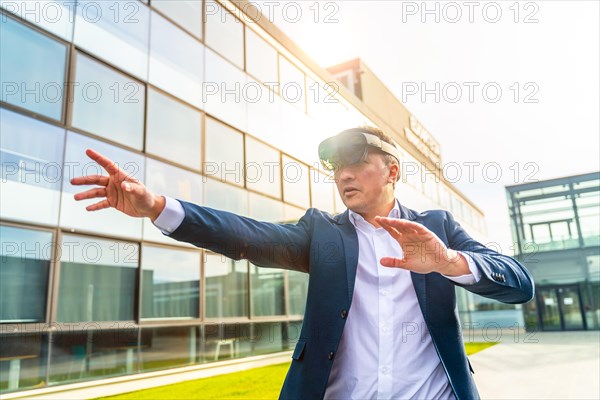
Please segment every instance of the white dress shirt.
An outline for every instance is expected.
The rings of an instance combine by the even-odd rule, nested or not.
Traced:
[[[332,368],[325,394],[325,399],[456,399],[427,329],[412,282],[410,271],[398,268],[383,267],[378,260],[387,256],[402,258],[403,252],[401,246],[382,228],[376,228],[358,214],[350,211],[349,217],[357,232],[359,245],[359,257],[352,303]],[[167,236],[176,229],[184,218],[184,209],[178,201],[165,196],[167,206],[153,223]],[[474,262],[467,254],[461,253],[467,260],[471,274],[447,278],[462,284],[472,284],[478,281],[481,275]],[[388,215],[392,218],[400,218],[400,213],[398,202]]]

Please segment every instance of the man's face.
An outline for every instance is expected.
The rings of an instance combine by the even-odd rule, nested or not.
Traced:
[[[365,161],[355,164],[342,167],[335,172],[335,177],[336,183],[340,196],[346,207],[359,214],[368,214],[373,212],[388,204],[394,197],[394,193],[391,182],[393,182],[390,177],[390,169],[385,163],[385,158],[382,154],[369,151],[369,153]]]

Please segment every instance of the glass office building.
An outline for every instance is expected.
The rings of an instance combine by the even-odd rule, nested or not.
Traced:
[[[103,172],[84,153],[88,147],[103,153],[154,192],[267,221],[294,222],[311,206],[334,213],[344,211],[332,180],[319,166],[315,150],[321,140],[343,129],[365,123],[382,127],[392,134],[402,151],[404,179],[396,187],[405,205],[416,209],[441,208],[450,209],[472,235],[484,241],[483,213],[440,175],[432,157],[440,154],[416,119],[403,107],[392,122],[373,112],[355,93],[335,83],[332,75],[315,63],[247,2],[154,0],[153,1],[0,1],[0,75],[2,87],[0,110],[2,180],[0,194],[0,389],[3,393],[290,350],[299,334],[307,289],[306,275],[275,269],[261,269],[244,261],[236,261],[175,241],[161,234],[148,220],[129,218],[112,209],[90,213],[84,208],[95,201],[74,202],[73,194],[83,189],[69,184],[71,177]],[[468,313],[467,294],[461,290],[461,310]]]
[[[506,186],[513,235],[518,251],[517,257],[533,275],[536,285],[536,299],[524,306],[525,319],[528,327],[547,331],[600,329],[600,172],[586,174],[511,186]]]

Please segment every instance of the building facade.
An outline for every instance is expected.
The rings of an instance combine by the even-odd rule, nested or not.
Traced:
[[[317,65],[248,2],[207,1],[1,1],[0,113],[2,177],[0,195],[0,389],[3,393],[289,350],[299,335],[307,289],[306,275],[275,269],[260,269],[244,261],[235,261],[167,238],[148,221],[126,217],[113,210],[88,213],[84,207],[94,201],[75,202],[72,195],[82,189],[68,183],[73,176],[103,172],[84,153],[90,147],[109,157],[155,192],[267,221],[294,222],[311,206],[334,213],[345,211],[330,176],[320,169],[316,152],[318,142],[340,130],[365,123],[381,127],[391,133],[401,149],[403,179],[396,187],[402,203],[417,210],[448,208],[473,236],[485,241],[483,213],[440,175],[434,161],[441,156],[432,137],[404,107],[388,120],[372,110],[362,98],[338,83],[330,73]],[[461,316],[469,322],[476,310],[470,294],[459,289]]]
[[[524,306],[525,321],[530,329],[549,331],[568,330],[600,330],[600,172],[591,173],[511,186],[506,187],[514,241],[518,252],[516,256],[532,273],[536,286],[536,299]]]

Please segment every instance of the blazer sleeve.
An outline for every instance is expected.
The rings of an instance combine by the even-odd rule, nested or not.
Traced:
[[[245,259],[261,267],[281,268],[305,272],[309,271],[310,223],[313,209],[309,209],[297,224],[278,224],[258,221],[228,212],[201,206],[184,201],[178,200],[183,206],[185,216],[181,224],[168,236],[177,240],[189,243],[236,260]]]
[[[534,282],[532,277],[525,267],[512,257],[504,255],[486,247],[472,238],[453,217],[451,213],[446,212],[447,218],[446,231],[450,248],[464,252],[470,255],[481,272],[481,279],[476,283],[469,285],[457,285],[477,294],[506,303],[517,304],[530,301],[534,295]]]

